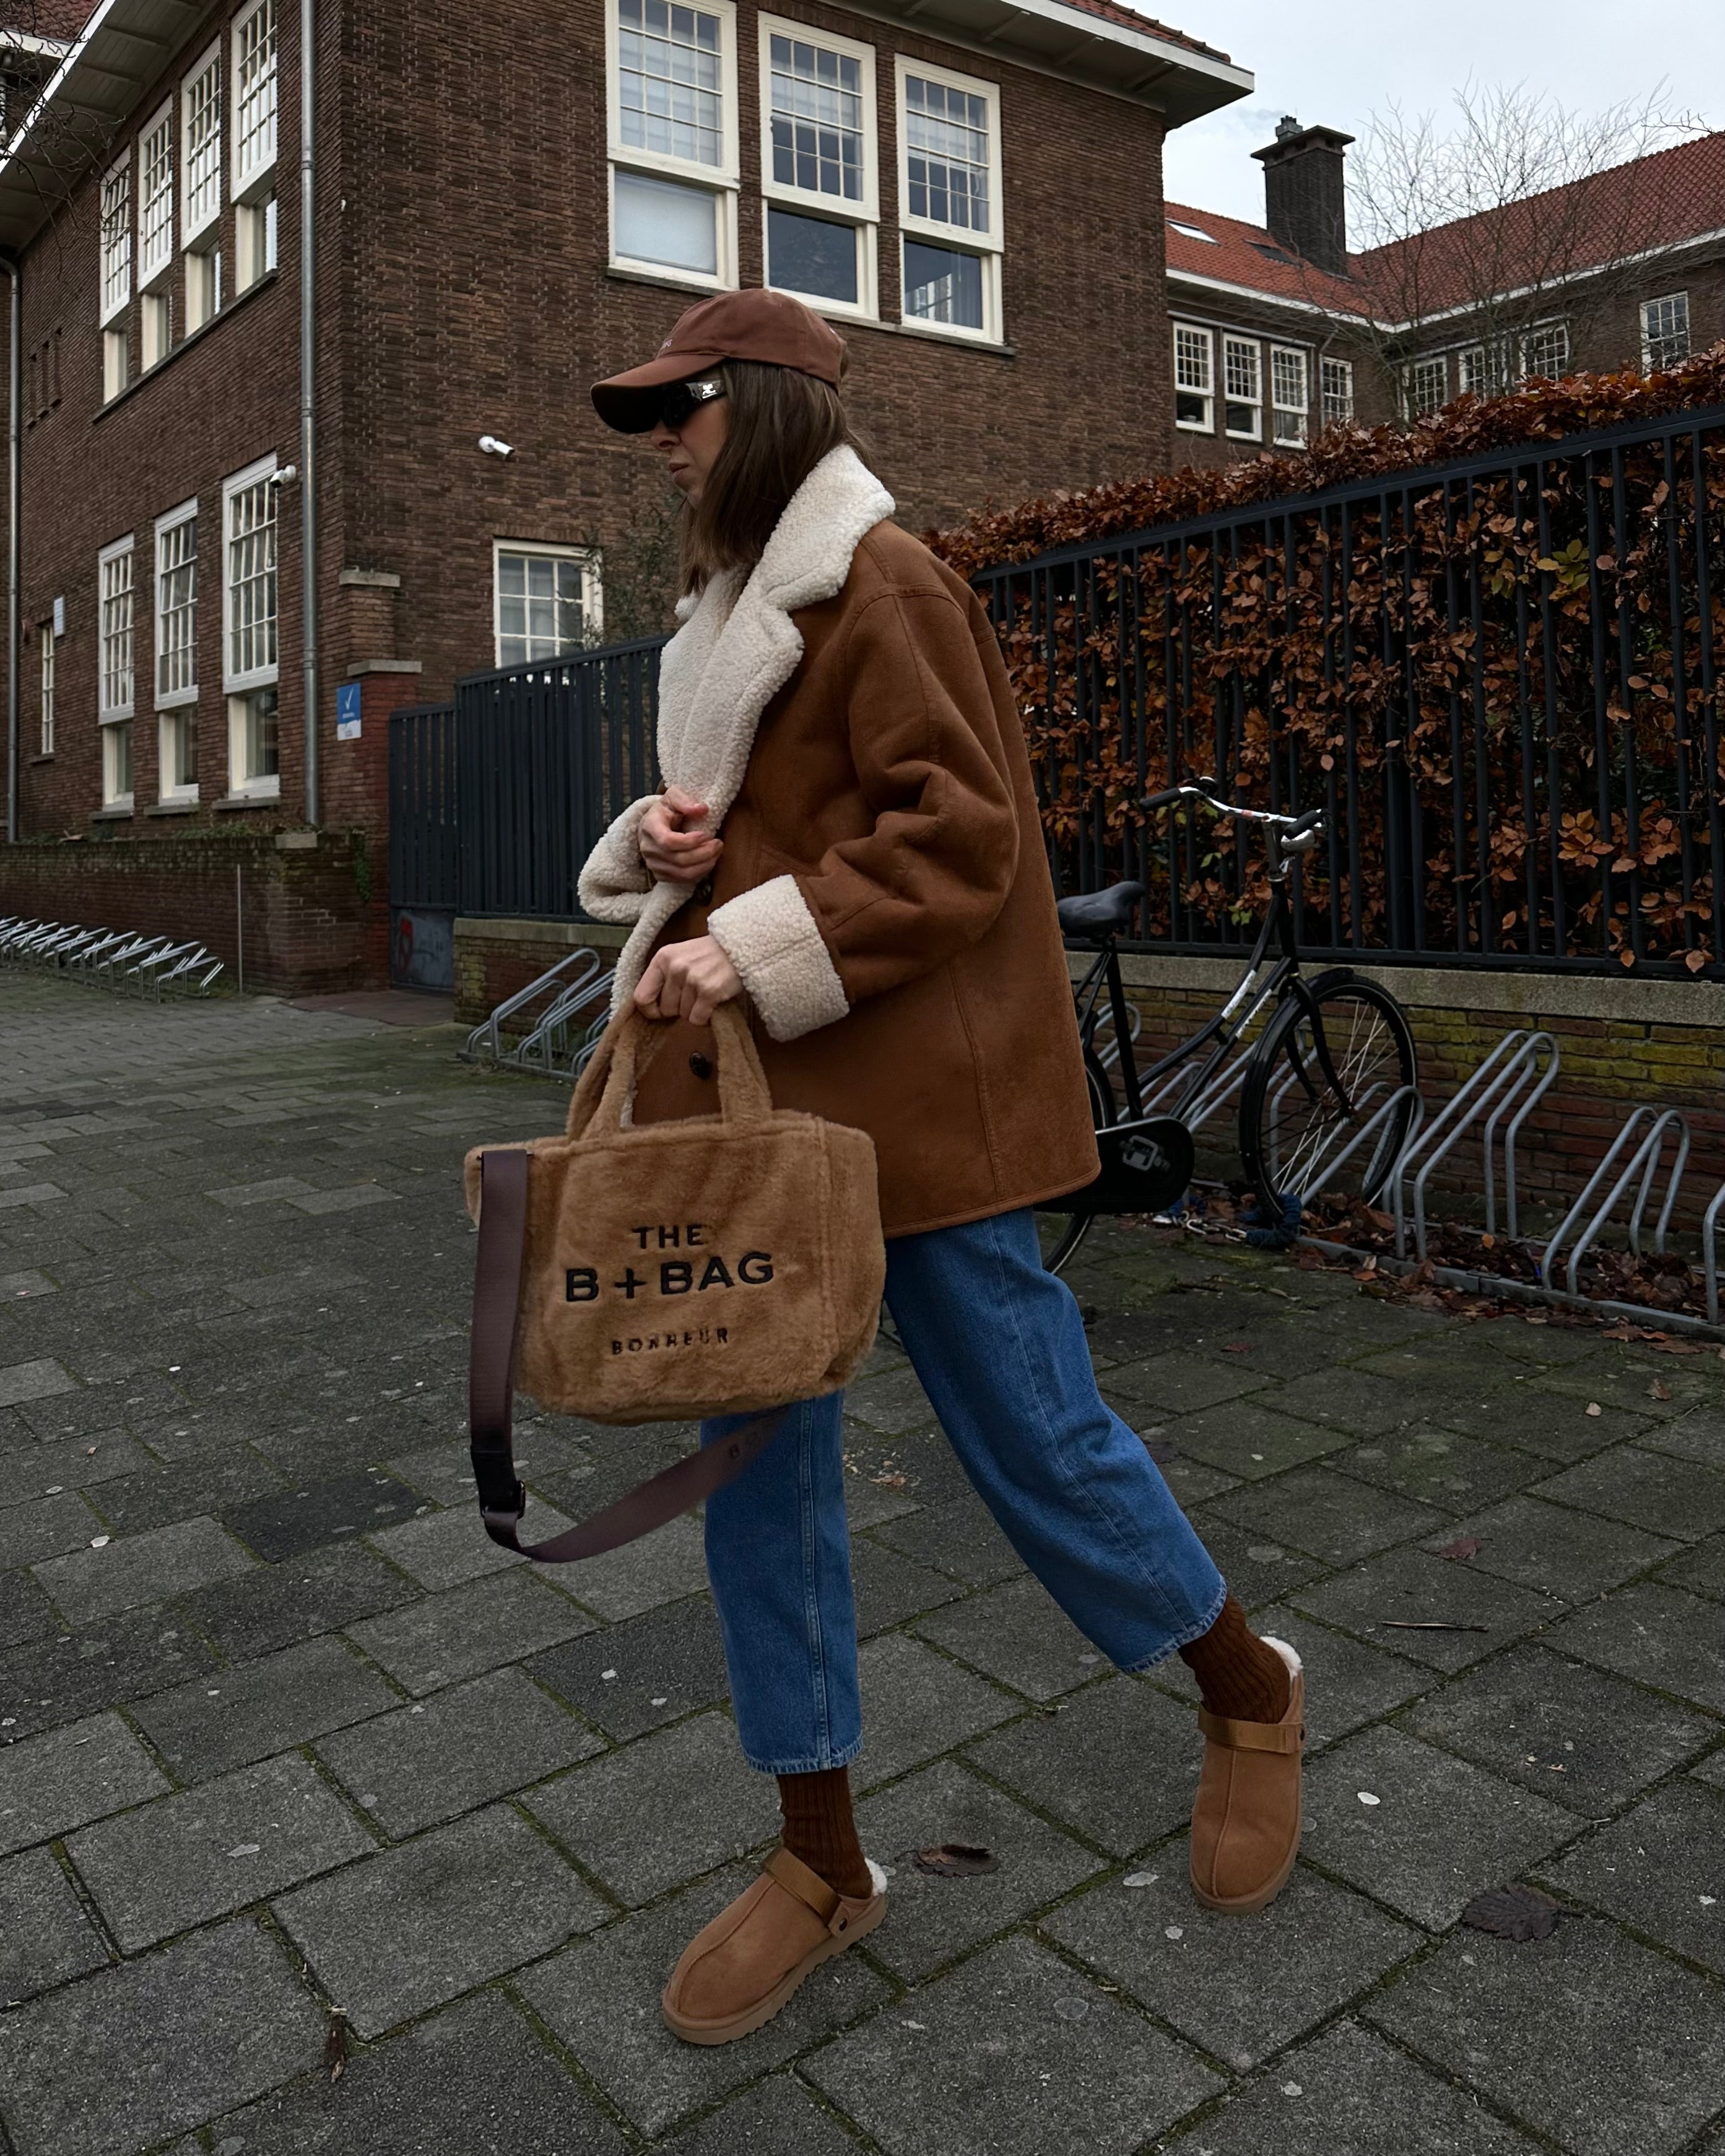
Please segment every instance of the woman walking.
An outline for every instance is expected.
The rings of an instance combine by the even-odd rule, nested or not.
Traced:
[[[750,290],[690,308],[654,360],[593,388],[599,416],[619,432],[649,435],[685,501],[681,624],[662,660],[659,746],[666,790],[631,805],[594,849],[580,882],[588,913],[633,927],[618,968],[618,994],[674,1029],[640,1082],[637,1122],[715,1111],[713,1009],[746,996],[775,1102],[868,1130],[877,1147],[889,1305],[903,1345],[968,1474],[1019,1555],[1094,1645],[1127,1671],[1181,1654],[1199,1682],[1205,1755],[1192,1820],[1191,1879],[1206,1906],[1240,1913],[1263,1907],[1286,1879],[1299,1843],[1302,1676],[1292,1648],[1255,1636],[1140,1441],[1099,1397],[1076,1302],[1041,1265],[1032,1206],[1088,1182],[1097,1167],[1070,991],[1023,735],[997,644],[976,596],[891,519],[895,504],[855,453],[839,399],[845,346],[821,318],[786,295]],[[885,1879],[858,1842],[847,1768],[863,1745],[841,1455],[841,1394],[793,1408],[785,1432],[706,1508],[706,1553],[744,1753],[779,1781],[783,1839],[757,1880],[683,1953],[663,1997],[668,2025],[689,2041],[721,2044],[760,2027],[818,1964],[870,1933],[886,1914]]]

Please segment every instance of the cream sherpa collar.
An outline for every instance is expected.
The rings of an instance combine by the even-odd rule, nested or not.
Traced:
[[[844,587],[858,545],[867,531],[894,513],[895,501],[852,450],[845,445],[830,451],[810,472],[783,511],[760,560],[739,591],[735,574],[715,578],[691,606],[679,607],[682,621],[661,659],[658,744],[661,777],[708,803],[710,828],[717,831],[740,789],[762,712],[793,673],[804,649],[792,613],[833,597]],[[638,982],[655,940],[688,896],[686,886],[664,883],[648,889],[636,835],[648,799],[626,808],[595,848],[579,879],[581,903],[595,919],[634,925],[618,964],[614,1001],[619,1004]]]

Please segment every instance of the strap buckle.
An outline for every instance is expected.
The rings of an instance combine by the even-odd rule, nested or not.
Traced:
[[[475,1445],[470,1447],[470,1459],[477,1489],[480,1510],[488,1521],[494,1517],[514,1525],[524,1514],[526,1500],[524,1486],[515,1474],[513,1460],[508,1451]]]

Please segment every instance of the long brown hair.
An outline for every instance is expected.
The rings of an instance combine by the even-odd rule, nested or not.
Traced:
[[[696,505],[685,506],[681,531],[681,562],[685,590],[699,592],[714,575],[730,568],[753,569],[789,500],[817,464],[833,449],[845,444],[865,454],[864,445],[851,428],[837,391],[819,378],[796,369],[757,362],[727,359],[720,368],[726,388],[728,430]]]

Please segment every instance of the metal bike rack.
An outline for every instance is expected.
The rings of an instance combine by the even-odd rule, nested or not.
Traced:
[[[176,942],[172,937],[10,916],[0,921],[0,963],[31,967],[65,978],[161,1001],[167,992],[206,997],[225,968],[201,942]]]
[[[1560,1049],[1550,1033],[1521,1029],[1505,1034],[1443,1108],[1409,1138],[1391,1170],[1389,1186],[1395,1227],[1396,1257],[1406,1257],[1406,1179],[1420,1162],[1414,1182],[1414,1248],[1420,1260],[1427,1255],[1426,1188],[1434,1169],[1478,1127],[1481,1134],[1487,1233],[1497,1233],[1496,1158],[1502,1143],[1507,1231],[1512,1239],[1519,1233],[1515,1152],[1522,1127],[1554,1081],[1561,1065]],[[1514,1110],[1506,1129],[1502,1118]]]
[[[1585,1224],[1570,1244],[1566,1273],[1569,1293],[1578,1295],[1580,1261],[1609,1219],[1632,1182],[1640,1176],[1640,1185],[1629,1219],[1628,1235],[1631,1254],[1640,1259],[1641,1223],[1669,1137],[1675,1137],[1676,1147],[1655,1233],[1656,1252],[1664,1254],[1669,1225],[1691,1150],[1691,1137],[1686,1116],[1679,1110],[1658,1111],[1644,1103],[1633,1108],[1615,1141],[1545,1248],[1539,1261],[1539,1277],[1549,1285],[1558,1255],[1584,1214]],[[1585,1210],[1624,1152],[1640,1137],[1628,1163],[1589,1216]]]
[[[509,1066],[547,1076],[578,1079],[608,1022],[614,970],[582,981],[567,989],[531,1033],[520,1042],[514,1054],[502,1060]]]
[[[1405,1103],[1409,1105],[1409,1132],[1390,1173],[1393,1177],[1420,1132],[1424,1121],[1425,1104],[1417,1086],[1411,1083],[1395,1087],[1382,1100],[1367,1122],[1352,1132],[1342,1150],[1321,1153],[1314,1162],[1303,1187],[1298,1193],[1288,1192],[1286,1197],[1298,1196],[1302,1204],[1322,1188],[1325,1179],[1337,1173],[1368,1138],[1383,1129]],[[1272,1108],[1279,1108],[1283,1096],[1299,1077],[1296,1072],[1285,1080],[1273,1098]],[[1280,1161],[1274,1152],[1270,1164],[1272,1178],[1278,1191],[1281,1188]]]
[[[501,1067],[513,1067],[521,1049],[506,1050],[503,1045],[504,1021],[530,1008],[541,997],[550,995],[553,1010],[566,994],[599,973],[601,962],[596,950],[581,946],[569,952],[562,960],[495,1008],[484,1021],[472,1030],[460,1057],[469,1060],[488,1060]],[[528,1038],[545,1023],[546,1013],[529,1029]]]

